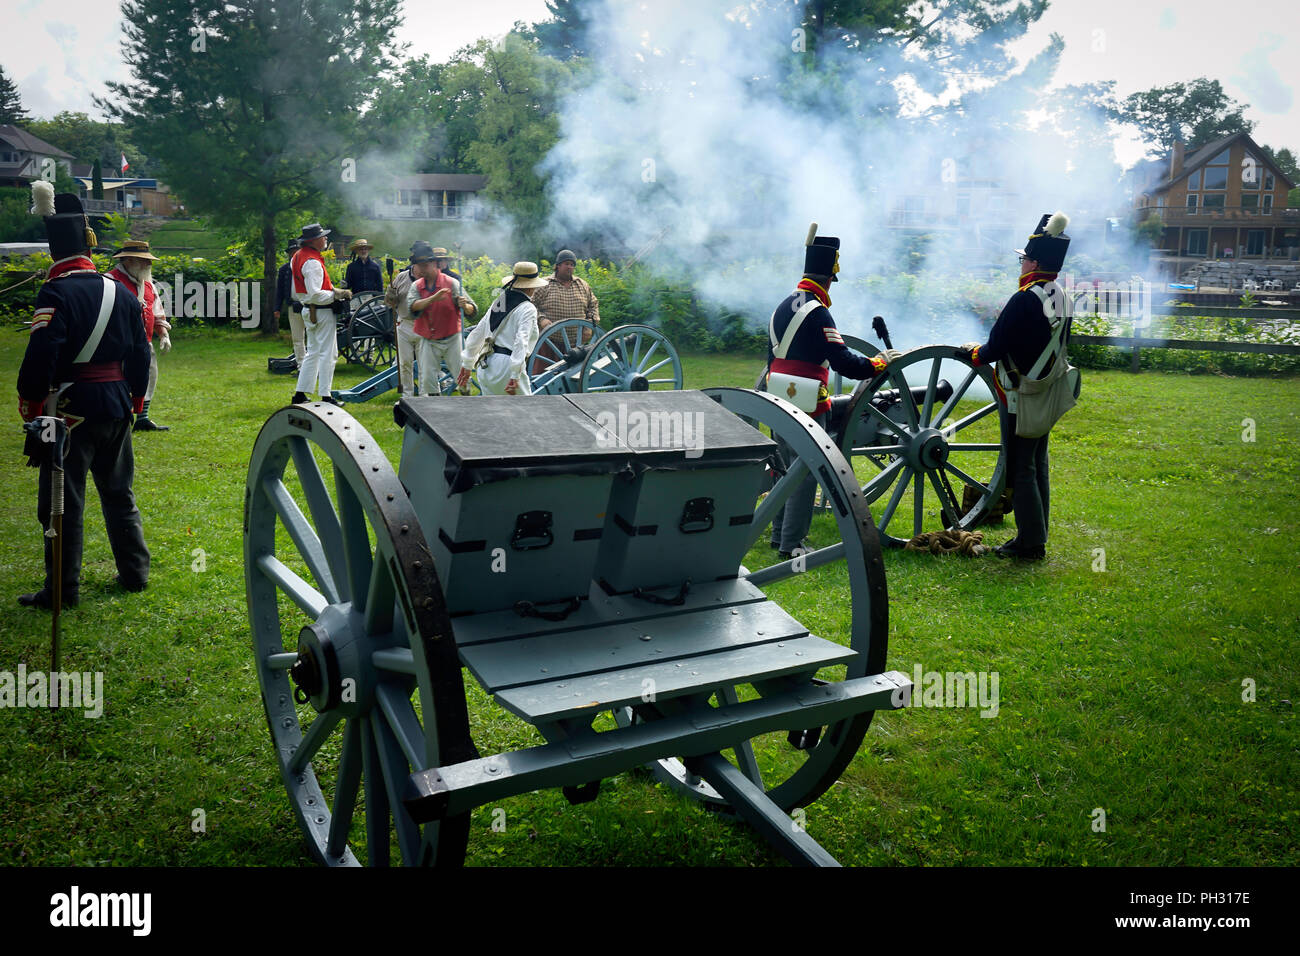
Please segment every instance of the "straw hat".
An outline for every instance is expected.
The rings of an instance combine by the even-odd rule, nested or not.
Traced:
[[[515,262],[512,274],[504,278],[500,283],[503,287],[508,284],[513,288],[518,290],[543,287],[548,283],[539,276],[539,270],[536,263],[528,261]]]
[[[362,248],[373,249],[373,244],[364,238],[356,238],[349,246],[349,252],[355,252]]]
[[[119,251],[112,258],[119,259],[130,257],[157,261],[158,258],[151,253],[149,243],[141,240],[126,240]]]

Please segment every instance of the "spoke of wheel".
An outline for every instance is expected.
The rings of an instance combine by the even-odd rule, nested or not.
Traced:
[[[352,719],[347,721],[338,771],[334,802],[326,848],[327,856],[340,857],[348,840],[361,778],[362,763],[359,720]]]
[[[868,502],[874,502],[889,486],[893,481],[896,474],[906,466],[906,459],[900,457],[896,459],[864,485],[862,491]]]
[[[310,447],[304,438],[289,438],[289,444],[309,510],[332,574],[341,601],[350,600],[350,592],[345,591],[348,585],[342,537],[338,517],[325,486],[322,475]]]
[[[378,554],[372,563],[366,593],[365,613],[363,627],[367,635],[385,634],[393,629],[395,590],[390,570],[382,560],[382,554]]]
[[[944,467],[965,483],[971,485],[980,489],[984,495],[988,495],[992,492],[990,488],[950,462],[945,462]]]
[[[360,718],[364,784],[366,795],[365,801],[368,860],[371,866],[390,866],[390,854],[388,824],[389,814],[387,791],[381,779],[383,774],[372,728],[373,718]]]
[[[906,489],[908,479],[911,469],[905,467],[892,495],[881,517],[878,529],[882,532],[886,529],[896,510]]]
[[[321,544],[314,531],[283,483],[277,476],[269,475],[263,479],[263,488],[273,509],[286,529],[315,580],[327,598],[326,603],[335,603],[339,601],[338,591]]]
[[[976,422],[994,411],[999,407],[997,403],[991,403],[978,410],[962,418],[947,430],[949,434],[954,434],[958,431]]]
[[[951,495],[944,489],[939,472],[926,472],[940,503],[940,515],[945,527],[949,526],[949,518],[953,525],[960,519],[962,512],[958,504]]]
[[[913,537],[922,534],[923,516],[923,491],[924,485],[922,472],[918,470],[914,474],[914,528]]]
[[[590,386],[583,390],[590,393],[593,392],[617,392],[620,387],[616,384],[612,385]]]
[[[640,369],[642,375],[649,375],[665,365],[671,363],[672,359],[671,356],[669,356],[647,369]]]
[[[651,357],[658,349],[661,343],[656,338],[644,355],[640,355],[633,360],[632,367],[638,371],[644,371],[644,367]]]
[[[932,366],[926,389],[920,420],[924,427],[930,427],[930,415],[933,409],[933,405],[937,387],[938,378],[941,367],[941,358],[935,357],[932,361]]]
[[[900,369],[890,372],[890,378],[899,392],[900,399],[905,409],[912,428],[916,429],[920,427],[919,411],[906,378]]]
[[[336,466],[334,473],[338,502],[343,550],[345,555],[348,589],[357,610],[364,611],[372,564],[372,558],[365,514],[360,502],[343,474]]]
[[[421,839],[418,825],[414,822],[406,811],[401,801],[400,787],[410,774],[410,769],[391,728],[385,720],[372,717],[370,723],[374,733],[376,749],[381,765],[388,805],[397,834],[399,847],[404,865],[413,866],[418,862]],[[386,832],[384,838],[387,843]]]
[[[400,747],[405,759],[413,768],[423,769],[425,757],[424,731],[420,726],[409,698],[403,696],[392,683],[380,682],[375,692],[386,722]]]
[[[336,710],[319,714],[290,758],[288,768],[290,773],[300,773],[307,766],[337,725],[342,715]]]
[[[953,393],[944,405],[934,420],[941,424],[957,405],[979,373],[973,367],[961,384]]]
[[[882,424],[901,438],[905,438],[906,434],[902,426],[895,422],[875,407],[873,403],[868,399],[865,404],[868,414],[875,418]]]
[[[814,568],[844,559],[844,542],[837,542],[832,545],[808,552],[801,556],[749,573],[744,579],[755,586],[761,586],[775,581],[779,581]],[[797,562],[800,570],[794,570]]]
[[[950,443],[948,447],[950,451],[981,452],[1000,452],[1002,448],[1001,444],[985,443]]]
[[[594,363],[590,366],[593,373],[601,373],[618,382],[619,376],[612,372],[605,366],[599,366]]]
[[[755,758],[750,740],[746,739],[737,743],[733,750],[736,757],[738,766],[748,779],[761,789],[766,789],[762,775]],[[727,706],[738,704],[738,696],[734,687],[728,685],[718,689],[718,695],[722,703]]]
[[[313,620],[319,617],[330,602],[294,572],[272,555],[262,555],[256,559],[256,566],[309,617]]]
[[[853,447],[852,454],[856,456],[862,455],[881,454],[896,455],[902,450],[902,446],[895,444],[893,445]]]
[[[779,479],[756,509],[746,540],[746,550],[754,544],[772,522],[777,512],[783,507],[790,496],[808,474],[807,464],[801,459],[795,459],[783,477]]]

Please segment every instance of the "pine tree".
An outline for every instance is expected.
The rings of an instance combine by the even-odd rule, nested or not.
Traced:
[[[0,65],[0,125],[21,125],[30,122],[30,117],[22,106],[20,95],[14,83]]]
[[[101,200],[104,198],[104,191],[102,173],[102,167],[100,158],[96,157],[93,164],[92,179],[92,199]]]

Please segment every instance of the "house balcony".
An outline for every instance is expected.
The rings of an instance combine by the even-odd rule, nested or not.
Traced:
[[[413,220],[458,221],[479,219],[483,218],[481,207],[463,204],[443,206],[376,204],[366,210],[367,218],[378,220]]]
[[[1290,208],[1263,208],[1238,206],[1189,208],[1181,206],[1169,206],[1163,207],[1149,206],[1136,209],[1136,222],[1142,222],[1154,215],[1158,215],[1166,227],[1209,226],[1228,223],[1241,226],[1251,225],[1257,227],[1282,226],[1300,226],[1300,209]]]
[[[124,203],[114,200],[99,200],[91,198],[86,198],[81,200],[85,213],[92,214],[120,213],[125,211]]]

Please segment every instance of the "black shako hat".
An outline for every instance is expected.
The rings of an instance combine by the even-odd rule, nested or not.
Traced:
[[[837,237],[816,236],[817,225],[814,221],[810,226],[806,240],[804,273],[830,277],[831,282],[836,282],[839,269],[838,256],[840,241]]]
[[[77,195],[66,193],[54,195],[52,186],[43,180],[32,184],[33,202],[32,212],[42,216],[50,249],[51,258],[56,261],[84,253],[97,244],[97,238],[90,226],[80,199]]]
[[[316,239],[330,234],[330,230],[323,229],[319,223],[311,223],[303,227],[299,240],[306,241]]]
[[[1041,272],[1061,272],[1071,239],[1063,233],[1069,222],[1069,217],[1059,211],[1053,214],[1043,214],[1037,226],[1022,250],[1016,250],[1019,254],[1036,261]]]

